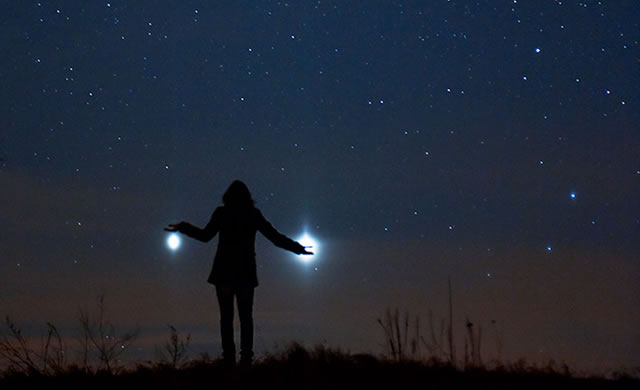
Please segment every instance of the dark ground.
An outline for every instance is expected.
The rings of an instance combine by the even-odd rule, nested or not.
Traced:
[[[491,369],[479,368],[456,369],[446,364],[436,362],[424,363],[412,361],[401,362],[379,359],[369,355],[354,355],[320,347],[309,351],[297,345],[282,354],[257,361],[250,367],[236,366],[231,368],[224,366],[221,360],[200,359],[190,361],[177,368],[167,364],[149,363],[112,374],[105,372],[87,372],[71,366],[58,374],[48,376],[6,372],[0,383],[0,389],[50,388],[81,389],[192,389],[205,387],[217,389],[253,389],[258,388],[273,389],[369,389],[377,388],[430,389],[538,389],[549,388],[572,389],[640,389],[640,378],[618,375],[614,379],[598,378],[579,378],[562,369],[528,367],[523,364]]]

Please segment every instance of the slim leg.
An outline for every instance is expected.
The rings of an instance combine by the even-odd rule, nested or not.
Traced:
[[[241,331],[241,360],[245,362],[250,362],[254,356],[253,347],[254,328],[253,323],[253,318],[252,314],[254,297],[254,290],[253,286],[248,288],[239,288],[237,291],[237,300]]]
[[[233,325],[234,313],[234,293],[233,289],[226,287],[216,286],[216,293],[220,311],[220,325],[222,344],[223,354],[224,360],[231,363],[235,363],[236,350],[235,350]]]

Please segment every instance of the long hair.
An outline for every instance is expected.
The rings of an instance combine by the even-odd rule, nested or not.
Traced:
[[[252,208],[254,204],[251,194],[246,184],[239,180],[235,180],[228,188],[222,197],[223,203],[226,207],[229,207],[235,209],[239,209]]]

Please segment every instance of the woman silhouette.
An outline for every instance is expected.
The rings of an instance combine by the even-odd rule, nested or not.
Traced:
[[[258,285],[254,244],[257,230],[259,231],[275,245],[297,254],[312,255],[306,247],[280,233],[269,223],[255,206],[248,188],[243,182],[236,180],[229,187],[223,196],[223,206],[216,208],[208,224],[202,229],[185,222],[170,224],[163,230],[182,233],[199,241],[208,242],[219,232],[219,237],[217,250],[208,282],[215,285],[220,312],[220,325],[224,360],[230,364],[235,364],[236,354],[233,331],[234,307],[234,297],[236,298],[241,328],[241,363],[251,363],[253,356],[253,326],[252,309],[255,289]]]

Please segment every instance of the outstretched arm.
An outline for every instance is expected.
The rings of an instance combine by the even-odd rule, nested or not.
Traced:
[[[301,254],[312,255],[313,253],[308,251],[306,247],[284,235],[279,232],[266,220],[262,214],[258,210],[258,230],[275,245],[279,247],[290,251],[297,254]]]
[[[203,242],[208,242],[216,235],[219,230],[219,225],[220,217],[219,219],[218,209],[215,210],[209,222],[203,230],[187,222],[181,222],[177,224],[169,224],[165,231],[176,232],[176,231]]]

